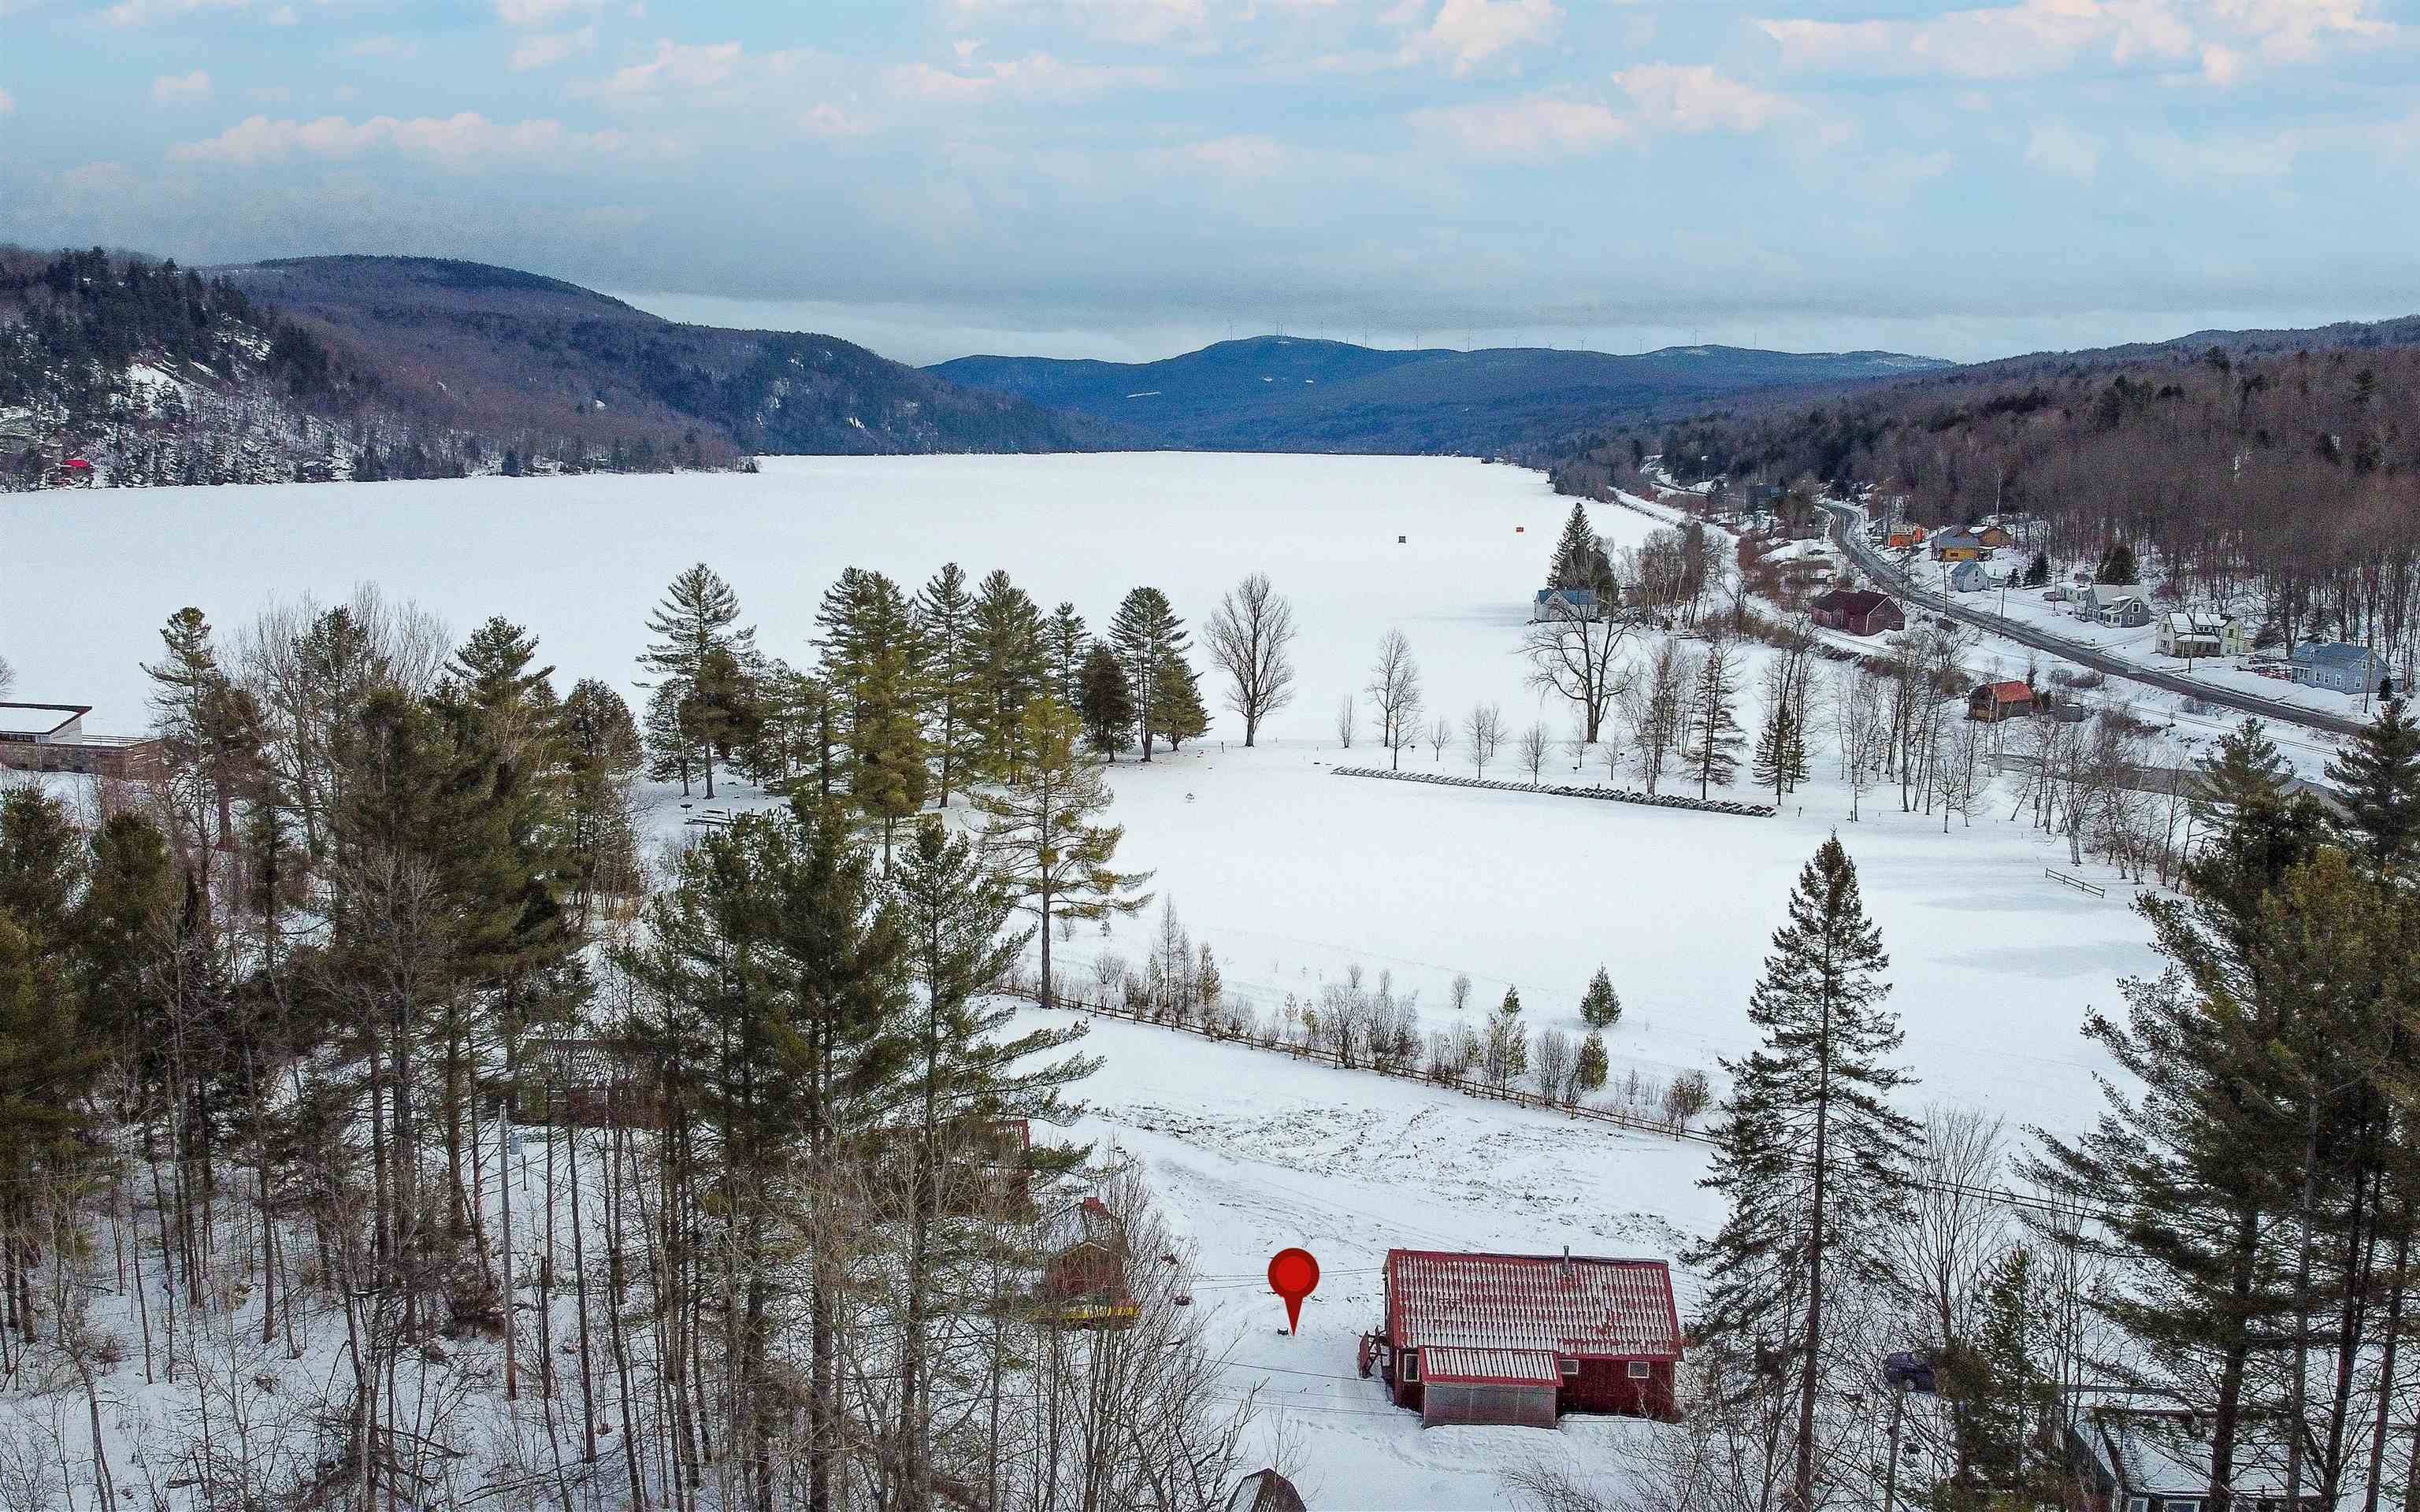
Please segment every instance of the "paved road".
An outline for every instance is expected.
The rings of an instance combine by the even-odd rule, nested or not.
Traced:
[[[1863,513],[1851,505],[1827,502],[1822,506],[1833,517],[1834,537],[1869,574],[1901,597],[1949,617],[2122,679],[2130,680],[2262,717],[2335,734],[2351,734],[2363,728],[2360,722],[2154,669],[2111,656],[2098,648],[2047,632],[2038,626],[1970,607],[1918,586],[1867,542],[1862,533]]]

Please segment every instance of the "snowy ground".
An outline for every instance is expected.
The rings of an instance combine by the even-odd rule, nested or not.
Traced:
[[[703,558],[733,580],[768,652],[804,663],[817,596],[844,565],[881,568],[911,588],[950,558],[976,575],[1001,565],[1047,607],[1067,597],[1097,626],[1131,585],[1158,585],[1197,626],[1236,578],[1264,569],[1296,605],[1300,697],[1248,752],[1232,715],[1179,755],[1115,769],[1123,854],[1218,953],[1229,989],[1267,1009],[1359,964],[1418,993],[1426,1027],[1444,1024],[1450,979],[1466,971],[1481,1009],[1517,983],[1532,1028],[1580,1028],[1575,1008],[1589,973],[1606,964],[1626,1007],[1607,1043],[1620,1074],[1705,1068],[1752,1043],[1745,1003],[1797,869],[1835,827],[1851,847],[1888,949],[1916,1092],[2062,1129],[2091,1116],[2100,1060],[2075,1034],[2087,1007],[2114,1005],[2118,979],[2152,964],[2122,885],[2097,900],[2048,881],[2066,851],[1991,808],[1944,835],[1940,817],[1900,814],[1895,788],[1867,793],[1859,823],[1828,770],[1770,821],[1333,777],[1330,765],[1384,764],[1365,736],[1347,755],[1332,732],[1337,702],[1360,690],[1377,637],[1400,625],[1421,662],[1433,709],[1457,717],[1478,701],[1500,702],[1512,727],[1568,720],[1524,687],[1515,644],[1568,504],[1529,471],[1446,459],[1148,455],[768,460],[764,473],[18,495],[5,505],[13,563],[0,650],[18,669],[17,699],[94,703],[97,731],[137,729],[160,621],[192,602],[229,631],[279,594],[338,598],[363,579],[436,609],[459,632],[498,612],[534,629],[562,686],[588,674],[630,686],[647,611],[677,568]],[[1177,1227],[1200,1245],[1206,1324],[1236,1331],[1234,1382],[1266,1381],[1311,1432],[1314,1505],[1465,1506],[1496,1503],[1512,1457],[1590,1451],[1637,1426],[1575,1422],[1559,1439],[1512,1430],[1421,1430],[1353,1376],[1352,1340],[1375,1319],[1375,1267],[1390,1242],[1670,1255],[1714,1218],[1697,1188],[1703,1149],[1134,1026],[1103,1022],[1090,1043],[1104,1058],[1084,1133],[1140,1156]],[[1280,1338],[1256,1279],[1273,1249],[1300,1242],[1328,1270],[1298,1338]],[[1106,949],[1140,962],[1150,917],[1063,947],[1075,962]],[[1596,528],[1620,544],[1656,528],[1647,513],[1603,504]],[[686,816],[676,793],[659,794],[654,830],[676,837]],[[1548,780],[1605,780],[1593,757],[1578,778],[1559,749]],[[1488,775],[1519,779],[1509,747]]]

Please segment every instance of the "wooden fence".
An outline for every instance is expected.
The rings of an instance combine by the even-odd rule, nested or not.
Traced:
[[[2103,886],[2093,884],[2072,875],[2046,868],[2045,876],[2067,887],[2098,898],[2106,898],[2107,888]]]
[[[1332,769],[1333,775],[1582,798],[1753,817],[1773,817],[1778,810],[1771,806],[1697,798],[1669,795],[1652,795],[1628,790],[1517,783],[1446,775],[1372,768],[1340,766]]]

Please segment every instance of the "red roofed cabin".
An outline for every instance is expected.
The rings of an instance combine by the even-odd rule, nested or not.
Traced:
[[[1823,594],[1808,603],[1809,615],[1815,625],[1859,636],[1872,636],[1905,628],[1904,613],[1890,596],[1874,591],[1842,589]]]
[[[1969,696],[1969,717],[1976,720],[1995,723],[2009,718],[2031,715],[2037,712],[2037,701],[2033,689],[2024,682],[2005,681],[1982,685],[1975,689]]]
[[[1423,1426],[1506,1425],[1551,1427],[1564,1412],[1679,1419],[1674,1373],[1682,1355],[1682,1339],[1668,1265],[1657,1260],[1390,1250],[1386,1265],[1386,1319],[1381,1333],[1366,1341],[1395,1405],[1422,1413]]]

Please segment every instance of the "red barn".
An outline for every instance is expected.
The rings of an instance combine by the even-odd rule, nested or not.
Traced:
[[[1904,614],[1895,601],[1886,595],[1870,590],[1835,590],[1811,600],[1807,609],[1815,625],[1859,636],[1873,636],[1905,628]]]
[[[1562,1412],[1591,1412],[1678,1420],[1675,1370],[1682,1357],[1682,1338],[1668,1265],[1656,1260],[1397,1250],[1389,1251],[1386,1268],[1386,1321],[1367,1344],[1397,1406],[1422,1413],[1423,1425],[1501,1424],[1551,1427]]]

